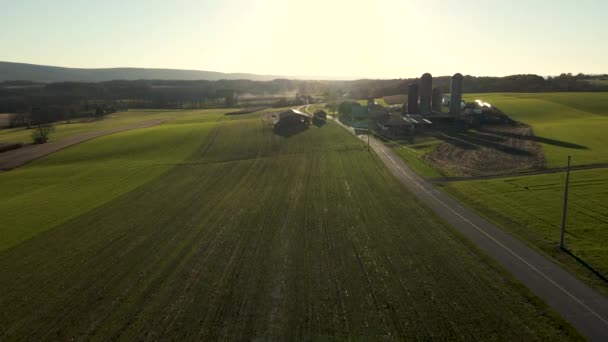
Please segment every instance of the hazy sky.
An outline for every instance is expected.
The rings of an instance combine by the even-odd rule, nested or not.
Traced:
[[[503,75],[521,73],[549,75],[565,72],[608,73],[608,0],[378,0],[372,1],[348,0],[210,0],[206,1],[184,0],[0,0],[0,60],[74,67],[114,67],[119,66],[175,68],[282,75],[356,76],[391,78],[418,76],[427,71],[435,75],[459,73],[476,75]]]

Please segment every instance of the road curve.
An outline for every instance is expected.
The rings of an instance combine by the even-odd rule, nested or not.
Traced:
[[[491,256],[535,294],[542,299],[590,341],[608,341],[608,299],[542,255],[469,209],[464,207],[450,196],[436,188],[432,184],[415,174],[396,154],[391,148],[372,137],[370,141],[370,146],[395,177],[411,191],[425,204],[487,254]],[[353,129],[333,120],[354,134]]]
[[[0,171],[7,171],[16,168],[34,160],[74,145],[103,136],[134,129],[145,128],[160,124],[167,120],[163,119],[159,119],[137,123],[102,131],[90,132],[80,134],[72,136],[56,141],[49,142],[45,144],[30,145],[17,149],[8,151],[0,154]]]

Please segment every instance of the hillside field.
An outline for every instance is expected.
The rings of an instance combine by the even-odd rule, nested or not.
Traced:
[[[125,126],[130,124],[161,119],[172,120],[178,111],[164,110],[129,110],[131,111],[117,112],[106,116],[101,119],[92,121],[87,118],[76,119],[69,123],[65,122],[61,122],[54,125],[55,129],[50,138],[50,141],[54,141],[83,133],[104,131],[119,126]],[[31,143],[32,140],[31,135],[32,131],[22,127],[20,128],[10,128],[0,130],[0,143]],[[218,109],[216,110],[208,110],[206,117],[210,120],[215,120],[228,110]],[[186,121],[197,111],[179,111],[180,121]]]
[[[466,151],[453,151],[458,154],[468,151],[489,151],[493,148],[504,148],[497,145],[508,143],[511,138],[516,144],[512,146],[507,145],[506,149],[512,149],[519,153],[520,146],[531,142],[540,144],[545,161],[524,163],[521,167],[512,169],[497,167],[500,173],[529,170],[539,164],[549,168],[565,166],[568,154],[572,156],[572,165],[579,165],[608,163],[608,135],[604,132],[608,132],[608,93],[502,93],[498,94],[465,94],[464,98],[469,102],[479,98],[496,106],[515,120],[531,126],[534,137],[504,134],[497,136],[486,131],[470,130],[466,132],[455,132],[445,131],[441,137],[417,137],[412,141],[401,141],[395,147],[396,152],[422,176],[433,178],[444,176],[460,176],[468,174],[460,172],[458,167],[448,167],[429,160],[429,155],[447,139],[453,139],[466,143]],[[469,170],[473,174],[490,174],[498,172],[479,171]]]
[[[502,93],[500,94],[466,94],[465,98],[468,102],[478,98],[498,107],[513,119],[532,126],[537,141],[541,144],[548,167],[561,167],[566,164],[567,156],[572,155],[572,164],[577,165],[603,163],[608,163],[608,134],[608,93],[540,93],[534,94]]]
[[[163,125],[103,137],[58,152],[16,170],[0,174],[0,209],[11,221],[0,230],[0,340],[140,339],[145,340],[227,340],[275,337],[285,339],[326,338],[476,340],[562,340],[581,339],[573,330],[493,262],[449,228],[401,186],[359,140],[332,123],[288,137],[276,136],[264,114],[224,117],[205,110],[178,116]]]

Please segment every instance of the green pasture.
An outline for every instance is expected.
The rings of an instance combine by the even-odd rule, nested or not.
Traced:
[[[498,340],[580,340],[576,332],[486,256],[452,230],[404,189],[363,143],[332,122],[294,134],[275,135],[269,122],[261,114],[231,117],[217,122],[208,122],[204,112],[152,128],[117,134],[87,142],[47,157],[24,168],[0,174],[0,202],[0,210],[13,223],[2,226],[3,249],[0,253],[0,340],[170,340],[301,339]]]
[[[425,161],[425,156],[443,142],[432,137],[416,137],[411,142],[403,141],[399,141],[394,143],[390,143],[393,147],[395,151],[408,165],[413,171],[422,176],[428,178],[438,178],[445,175]]]
[[[512,93],[502,93],[500,94],[468,94],[464,97],[469,101],[476,99],[481,99],[496,106],[515,120],[531,125],[533,129],[537,140],[542,146],[549,167],[559,167],[564,166],[568,155],[572,156],[572,161],[574,165],[608,163],[608,119],[608,93],[530,93],[526,94]]]
[[[25,166],[8,172],[0,173],[0,209],[3,229],[0,230],[0,251],[13,246],[29,238],[54,227],[136,188],[166,171],[185,158],[198,146],[201,138],[213,127],[213,123],[192,123],[196,117],[203,122],[214,115],[195,115],[186,115],[175,122],[187,121],[187,124],[164,124],[154,127],[118,133],[98,138],[86,143],[77,145],[32,162]]]
[[[449,183],[445,189],[479,212],[517,235],[524,240],[580,273],[585,278],[604,290],[608,290],[606,282],[601,280],[574,258],[560,251],[555,246],[559,243],[565,178],[565,173],[550,174],[476,181],[458,182]],[[608,169],[598,169],[596,170],[576,171],[571,173],[567,222],[566,246],[578,258],[605,277],[608,277]]]
[[[55,124],[55,131],[52,133],[50,141],[55,141],[67,137],[84,133],[105,131],[113,128],[135,124],[143,122],[161,119],[171,120],[176,119],[181,122],[188,122],[192,120],[196,122],[200,122],[199,115],[200,111],[154,110],[129,110],[131,111],[119,112],[107,116],[100,120],[88,121],[90,119],[79,119],[75,120],[70,123],[64,122]],[[32,131],[24,128],[17,128],[13,129],[0,129],[0,143],[30,143],[32,140],[31,135]],[[214,120],[223,115],[225,109],[207,110],[207,115],[203,120]]]

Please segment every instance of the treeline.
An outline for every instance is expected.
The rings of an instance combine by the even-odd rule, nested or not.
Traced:
[[[520,92],[525,93],[542,92],[585,92],[608,91],[608,75],[562,74],[558,76],[545,78],[532,74],[501,77],[478,77],[468,75],[464,76],[464,93]],[[419,82],[419,78],[413,79],[391,80],[375,80],[354,81],[352,91],[356,98],[363,98],[362,94],[368,93],[368,96],[379,97],[393,95],[407,94],[407,84]],[[443,93],[449,93],[451,80],[450,76],[433,77],[433,87],[440,87]]]
[[[232,80],[206,81],[167,81],[159,80],[115,81],[95,83],[64,82],[47,84],[24,81],[0,82],[0,112],[33,114],[38,113],[50,113],[58,120],[74,117],[100,115],[100,111],[104,113],[133,107],[142,108],[200,108],[260,106],[250,98],[267,98],[279,95],[284,97],[276,103],[291,104],[284,99],[295,98],[296,94],[305,95],[312,95],[328,100],[348,98],[363,99],[371,96],[376,98],[391,95],[406,94],[408,84],[420,81],[416,78],[410,79],[339,81],[314,81],[279,79],[270,81]],[[559,76],[543,78],[537,75],[516,75],[504,77],[486,77],[464,76],[464,91],[469,93],[498,92],[602,91],[608,91],[608,75],[563,74]],[[433,86],[442,88],[444,93],[449,92],[450,76],[442,76],[433,78]]]

